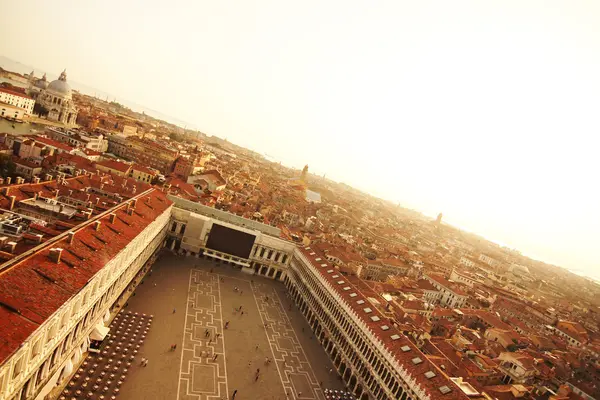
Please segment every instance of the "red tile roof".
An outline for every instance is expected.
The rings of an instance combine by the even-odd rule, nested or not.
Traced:
[[[468,294],[461,289],[457,283],[454,283],[449,281],[445,278],[444,277],[437,274],[429,274],[428,276],[429,278],[434,280],[439,284],[443,286],[447,289],[453,292],[457,295],[463,296],[467,296]]]
[[[0,352],[0,365],[19,348],[22,342],[28,337],[69,299],[80,291],[94,275],[98,272],[153,221],[167,209],[171,203],[161,191],[151,189],[137,196],[136,208],[132,215],[128,214],[124,203],[74,228],[75,238],[72,244],[68,244],[68,232],[41,245],[31,254],[25,253],[0,266]],[[61,259],[58,264],[50,260],[49,251],[51,247],[64,248]],[[102,224],[99,231],[94,230],[94,220],[100,220]],[[117,216],[114,223],[110,223],[109,212],[114,212]]]
[[[132,165],[121,162],[113,160],[106,160],[95,163],[98,166],[102,166],[106,168],[124,173],[126,173],[130,170],[131,166]]]
[[[159,173],[158,172],[154,170],[139,164],[134,164],[133,163],[132,168],[134,171],[139,171],[150,175],[155,176]]]
[[[16,90],[12,90],[4,87],[0,87],[0,92],[2,92],[13,95],[18,96],[24,98],[33,100],[31,97],[22,92],[20,92]]]
[[[35,136],[31,138],[37,142],[42,143],[46,145],[60,149],[67,152],[71,152],[75,148],[65,144],[49,138],[45,138],[40,136]]]
[[[82,150],[86,155],[93,156],[101,155],[104,153],[100,152],[87,148],[82,149]]]
[[[225,185],[226,181],[222,176],[217,170],[209,170],[204,172],[197,175],[198,178],[202,179],[209,180],[213,183],[218,186]]]

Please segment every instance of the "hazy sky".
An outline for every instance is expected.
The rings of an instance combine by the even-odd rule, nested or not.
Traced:
[[[446,220],[552,263],[600,275],[600,154],[600,2],[571,0],[427,1],[173,1],[0,1],[3,10],[15,11],[0,24],[0,54],[48,71],[67,69],[70,78],[189,122],[205,133],[221,136],[300,168],[307,162],[312,170],[432,215],[442,210]]]

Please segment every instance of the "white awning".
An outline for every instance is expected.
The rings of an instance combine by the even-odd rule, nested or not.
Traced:
[[[109,328],[101,324],[97,324],[94,328],[90,336],[90,339],[100,341],[104,340],[109,331]]]
[[[73,371],[73,364],[71,360],[72,359],[68,359],[65,365],[61,375],[61,379],[65,378],[69,376],[70,376]]]
[[[73,364],[77,364],[78,362],[81,358],[82,353],[81,348],[80,346],[77,346],[73,355],[72,360]]]
[[[88,337],[86,337],[83,342],[81,348],[81,353],[83,353],[87,351],[89,347],[90,342],[90,338]]]

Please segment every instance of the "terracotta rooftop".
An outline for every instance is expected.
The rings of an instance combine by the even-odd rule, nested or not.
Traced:
[[[3,87],[0,86],[0,92],[2,92],[13,95],[18,96],[24,98],[33,100],[31,97],[22,92],[15,90],[13,90]]]
[[[154,170],[145,166],[138,164],[134,164],[133,163],[132,168],[134,171],[138,171],[154,176],[158,175],[156,174],[158,173]]]
[[[109,169],[118,171],[124,173],[128,172],[132,166],[129,164],[113,160],[105,160],[96,163],[97,166],[102,166]]]
[[[456,295],[467,296],[467,293],[465,292],[460,288],[458,284],[450,282],[447,279],[440,275],[436,274],[429,274],[428,277],[443,286],[447,289],[455,293]]]
[[[218,186],[225,185],[227,182],[217,170],[209,170],[204,172],[197,175],[198,178],[201,179],[209,180],[214,184]]]

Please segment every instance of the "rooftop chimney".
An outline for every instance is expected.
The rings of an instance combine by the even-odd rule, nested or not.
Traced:
[[[73,241],[75,236],[75,232],[69,232],[68,238],[68,242],[69,244],[73,244]]]
[[[10,201],[10,206],[9,210],[13,210],[16,198],[16,196],[10,196],[11,202]]]
[[[37,238],[37,242],[38,244],[42,242],[43,235],[41,234],[37,234],[35,235]]]
[[[52,176],[49,174],[45,174],[45,179],[46,181],[50,181],[52,180]]]
[[[15,248],[17,244],[16,242],[12,241],[8,242],[7,242],[5,246],[8,252],[12,254],[14,253]]]
[[[33,180],[34,185],[35,184],[39,184],[40,180],[40,178],[36,176]]]
[[[95,220],[95,230],[98,231],[99,231],[101,225],[101,221],[97,220],[96,222]]]
[[[61,256],[63,249],[61,248],[51,248],[49,253],[50,259],[58,264],[59,263],[60,263]]]
[[[18,184],[19,185],[24,183],[24,178],[23,178],[19,176],[16,179],[16,184]]]
[[[6,180],[6,184],[9,185],[11,184],[12,179],[11,177],[7,177]]]
[[[116,219],[116,215],[115,213],[111,213],[110,216],[110,223],[113,224],[114,224]]]

